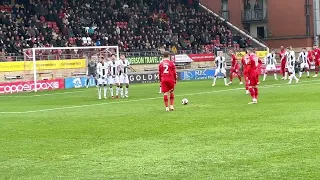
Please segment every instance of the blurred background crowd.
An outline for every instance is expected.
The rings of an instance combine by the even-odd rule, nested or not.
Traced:
[[[19,56],[23,54],[23,49],[35,47],[48,47],[55,46],[59,47],[78,46],[119,46],[121,52],[152,51],[158,50],[161,48],[169,49],[173,52],[180,50],[187,50],[210,51],[214,49],[226,47],[243,48],[251,46],[251,41],[236,34],[231,31],[226,24],[207,12],[201,10],[198,0],[48,0],[44,1],[36,0],[23,0],[14,5],[10,5],[10,1],[2,0],[0,5],[0,46],[2,50],[0,55],[6,55]]]

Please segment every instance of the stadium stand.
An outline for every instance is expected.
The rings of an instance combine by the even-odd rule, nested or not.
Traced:
[[[210,14],[201,10],[197,1],[191,4],[184,0],[145,0],[141,1],[125,0],[105,0],[95,1],[79,0],[75,1],[67,0],[51,0],[47,1],[31,0],[21,4],[17,4],[13,6],[9,5],[9,2],[4,1],[0,7],[1,12],[0,19],[0,33],[1,61],[7,61],[11,59],[7,56],[21,56],[24,48],[59,46],[57,47],[70,46],[88,46],[119,45],[121,52],[129,52],[131,53],[144,51],[148,55],[161,47],[168,49],[174,52],[186,50],[200,52],[227,47],[243,48],[251,45],[251,41],[230,30],[226,24]]]

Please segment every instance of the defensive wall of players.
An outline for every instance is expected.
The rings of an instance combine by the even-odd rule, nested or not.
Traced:
[[[45,90],[77,88],[85,87],[87,78],[85,74],[87,63],[85,59],[74,59],[70,60],[57,60],[37,61],[37,67],[38,79],[36,86],[34,83],[31,78],[25,78],[10,80],[5,80],[0,83],[0,94],[7,94],[16,93],[35,90],[33,89],[37,86],[37,90]],[[212,79],[216,70],[212,69],[215,57],[213,53],[207,53],[205,54],[184,54],[176,55],[173,57],[176,63],[182,62],[186,62],[191,64],[189,69],[178,69],[178,80],[182,81],[191,80],[195,80]],[[131,64],[139,72],[131,72],[129,75],[129,79],[130,83],[154,83],[159,81],[159,77],[156,69],[161,59],[160,57],[136,57],[132,58],[128,57]],[[0,62],[0,71],[5,77],[9,74],[22,72],[25,74],[32,74],[33,70],[33,65],[32,61],[21,61],[19,62]],[[47,78],[41,78],[41,73],[45,74],[46,72],[55,73],[55,75]],[[268,53],[265,51],[258,51],[257,54],[261,59]],[[90,78],[89,86],[95,86],[94,78]],[[245,52],[237,52],[237,56],[240,60]],[[155,69],[146,72],[146,67],[151,68]],[[259,73],[264,74],[264,66]],[[276,67],[279,72],[281,67]]]

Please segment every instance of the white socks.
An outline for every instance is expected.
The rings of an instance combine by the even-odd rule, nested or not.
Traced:
[[[104,86],[104,98],[107,98],[107,86]]]
[[[267,74],[264,74],[263,81],[265,81],[266,80]]]
[[[101,98],[101,86],[98,86],[98,96],[100,100]]]
[[[111,86],[110,89],[110,94],[113,98],[114,95],[113,92],[113,88]]]

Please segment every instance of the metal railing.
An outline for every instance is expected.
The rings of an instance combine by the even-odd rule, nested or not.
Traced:
[[[266,9],[256,9],[252,10],[243,10],[242,13],[242,21],[246,22],[255,21],[266,21],[267,19],[267,13]]]

